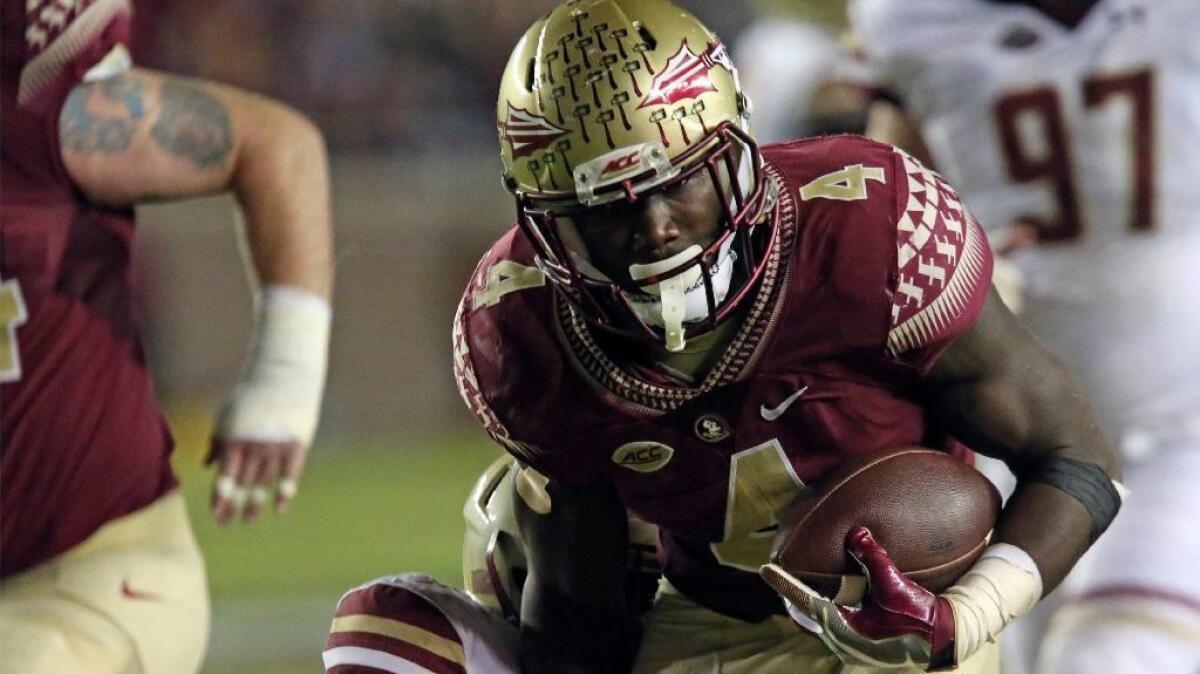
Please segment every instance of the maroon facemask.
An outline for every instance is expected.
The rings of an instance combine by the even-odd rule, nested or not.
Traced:
[[[698,253],[657,274],[634,281],[640,289],[650,287],[699,267],[708,309],[703,319],[684,324],[686,337],[706,333],[730,317],[755,288],[775,243],[774,188],[764,174],[758,146],[749,134],[731,122],[725,122],[671,163],[677,174],[648,188],[643,187],[657,176],[650,170],[594,190],[595,198],[606,203],[623,202],[633,204],[657,192],[667,190],[704,171],[718,194],[723,213],[717,236]],[[563,234],[560,220],[584,213],[589,207],[572,200],[547,201],[534,194],[517,194],[518,223],[538,251],[538,265],[580,314],[597,328],[665,344],[664,328],[649,323],[635,310],[628,293],[616,282],[601,275],[579,258],[587,252],[572,250]],[[736,267],[722,302],[714,288],[714,270],[727,243]]]

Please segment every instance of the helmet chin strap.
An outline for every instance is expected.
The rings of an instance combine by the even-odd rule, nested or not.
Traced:
[[[661,325],[665,331],[667,350],[674,352],[682,351],[685,345],[683,323],[686,317],[685,297],[691,287],[702,278],[702,272],[699,265],[694,265],[685,271],[658,283],[642,287],[644,291],[659,298],[657,302],[650,302],[657,305],[657,316],[652,312],[642,319],[652,324]],[[673,256],[653,263],[629,265],[630,277],[635,281],[640,281],[669,271],[701,255],[703,250],[701,246],[695,244]]]
[[[686,344],[683,323],[707,318],[710,310],[703,282],[703,272],[698,264],[686,271],[656,284],[645,286],[642,290],[655,297],[629,296],[634,312],[648,324],[662,327],[665,332],[665,345],[668,351],[681,352]],[[630,276],[635,282],[665,273],[690,261],[703,253],[700,245],[693,245],[669,258],[651,263],[629,265]],[[725,298],[731,282],[733,267],[732,238],[721,245],[716,262],[711,269],[714,298],[719,305]]]

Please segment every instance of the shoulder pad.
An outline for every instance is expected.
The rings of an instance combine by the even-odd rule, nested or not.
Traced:
[[[105,57],[117,44],[128,43],[132,10],[130,0],[75,0],[71,2],[56,0],[21,0],[24,7],[24,35],[26,58],[21,70],[17,102],[24,107],[38,107],[44,94],[58,86],[74,86],[88,69]],[[15,3],[5,2],[6,8]],[[6,30],[5,39],[11,37]]]
[[[453,366],[457,387],[468,408],[492,438],[514,456],[526,461],[536,461],[543,453],[531,444],[516,440],[493,408],[489,389],[478,375],[475,359],[480,357],[494,361],[506,360],[512,347],[508,326],[515,326],[533,331],[538,319],[521,291],[542,290],[546,284],[546,279],[534,264],[532,249],[514,227],[491,248],[480,261],[467,285],[455,315],[452,332]],[[497,362],[488,362],[498,368],[502,366]]]
[[[983,231],[962,204],[957,194],[940,176],[900,150],[896,150],[905,178],[897,188],[900,207],[896,224],[896,273],[887,350],[895,356],[951,339],[967,329],[978,316],[990,287],[992,256]]]

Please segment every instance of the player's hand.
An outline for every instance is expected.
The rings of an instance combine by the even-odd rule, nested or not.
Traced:
[[[242,377],[221,410],[217,420],[208,461],[218,466],[211,497],[211,511],[221,525],[240,516],[246,522],[253,521],[265,506],[273,501],[276,512],[282,514],[296,494],[299,478],[318,423],[325,378],[330,315],[328,303],[321,297],[289,288],[273,287],[263,290],[251,354]]]
[[[250,523],[272,502],[277,514],[283,514],[297,493],[298,483],[319,414],[321,391],[319,387],[302,386],[298,380],[289,386],[277,382],[249,378],[238,384],[218,415],[207,463],[218,465],[210,501],[211,512],[220,525],[239,518]],[[304,378],[293,374],[292,378],[299,380]]]
[[[284,514],[298,490],[299,479],[305,463],[307,448],[294,441],[286,442],[261,442],[230,440],[213,437],[207,464],[216,463],[217,468],[210,499],[210,510],[218,524],[225,524],[239,517],[246,522],[253,522],[264,508],[271,504],[277,514]]]
[[[876,669],[910,668],[935,669],[955,666],[954,620],[950,602],[923,588],[902,574],[881,545],[876,542],[866,527],[856,527],[847,534],[846,549],[862,567],[868,582],[868,590],[860,608],[843,607],[820,595],[777,565],[767,564],[760,572],[765,581],[784,598],[790,615],[798,624],[817,635],[844,663]]]

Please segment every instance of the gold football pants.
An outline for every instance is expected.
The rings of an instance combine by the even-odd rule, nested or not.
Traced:
[[[876,670],[846,666],[818,639],[782,616],[775,616],[761,623],[747,623],[709,610],[690,600],[664,580],[661,584],[653,607],[647,617],[640,651],[633,670],[634,674],[796,674],[870,674]],[[1001,674],[998,643],[990,643],[954,670],[963,674]],[[893,670],[887,674],[914,674],[920,670]]]
[[[0,595],[0,674],[60,673],[65,674],[186,674],[199,669],[208,637],[209,609],[203,561],[188,522],[182,497],[174,491],[138,511],[107,523],[74,549],[2,581]]]

